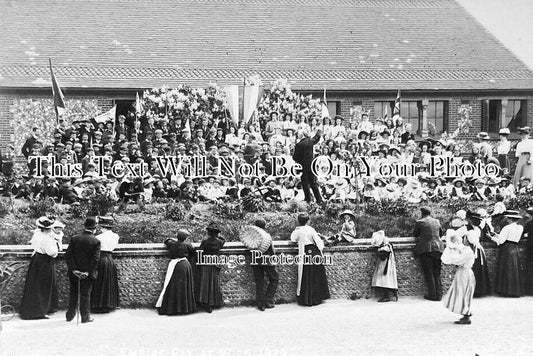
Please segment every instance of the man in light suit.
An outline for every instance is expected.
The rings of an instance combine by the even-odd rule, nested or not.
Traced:
[[[442,300],[442,288],[440,279],[441,269],[441,256],[444,249],[444,245],[440,238],[443,231],[439,221],[431,216],[431,210],[427,207],[420,207],[421,219],[417,221],[414,228],[413,236],[418,240],[414,250],[415,255],[420,257],[428,290],[428,294],[423,297],[428,300],[437,301]]]
[[[78,300],[78,282],[79,284],[80,295],[79,297],[80,303],[79,307],[82,321],[80,322],[85,323],[94,321],[90,316],[90,297],[93,284],[97,276],[97,266],[100,256],[100,241],[94,236],[94,232],[97,226],[97,221],[95,217],[87,217],[84,226],[85,230],[80,234],[72,238],[66,251],[65,255],[67,264],[70,287],[69,305],[66,315],[66,321],[72,321],[76,314],[76,308]]]
[[[275,251],[272,243],[263,254],[256,254],[260,251],[251,251],[257,255],[255,263],[252,257],[251,266],[253,271],[256,288],[256,300],[259,311],[263,311],[267,308],[274,308],[273,300],[279,283],[279,275],[274,264],[273,266],[269,260],[269,256],[275,255]],[[266,223],[265,219],[260,218],[255,221],[255,226],[263,230],[265,229]],[[265,275],[269,278],[269,282],[265,292]],[[263,262],[261,256],[266,256],[264,263]]]

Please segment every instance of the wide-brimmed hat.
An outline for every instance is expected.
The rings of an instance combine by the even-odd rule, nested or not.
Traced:
[[[456,183],[461,182],[463,184],[465,184],[466,183],[465,178],[461,177],[458,177],[454,179],[452,183],[453,184],[455,185]]]
[[[424,147],[424,145],[428,147],[429,150],[432,146],[431,142],[428,140],[422,140],[424,141],[420,141],[418,144],[418,145],[421,149],[423,145]]]
[[[490,177],[487,182],[487,185],[497,185],[501,182],[501,178],[497,177]]]
[[[468,223],[464,220],[459,218],[454,218],[450,223],[450,227],[455,228],[459,228],[466,225]]]
[[[49,217],[43,216],[36,220],[36,226],[42,229],[51,229],[53,226],[53,221],[48,218]]]
[[[529,207],[525,210],[529,215],[533,215],[533,207]]]
[[[480,132],[475,136],[478,138],[484,140],[490,140],[490,137],[488,133],[486,132]]]
[[[334,185],[336,189],[344,189],[348,187],[348,182],[344,179],[340,178],[336,180]]]
[[[529,126],[525,126],[526,127],[519,128],[518,131],[520,134],[526,133],[529,134],[530,132],[530,128]]]
[[[396,146],[391,146],[388,151],[390,155],[391,154],[392,154],[393,151],[397,151],[400,155],[401,153],[400,149]]]
[[[218,226],[215,222],[210,222],[206,228],[206,230],[211,231],[217,232],[220,233],[221,231]]]
[[[365,134],[368,136],[369,134],[370,133],[364,130],[361,130],[358,134],[358,139],[361,139],[361,137],[364,133]]]
[[[349,215],[350,216],[355,220],[356,217],[352,210],[347,209],[347,210],[342,211],[339,215],[339,219],[340,218],[342,219],[345,215]]]
[[[424,206],[420,207],[421,214],[422,213],[429,215],[431,214],[431,209],[427,206]]]
[[[499,133],[499,135],[505,136],[510,135],[510,130],[507,128],[500,128]]]
[[[374,246],[378,246],[386,242],[386,238],[384,230],[380,230],[372,233],[371,242],[372,245]]]
[[[111,217],[105,216],[101,216],[103,217],[99,217],[99,225],[102,227],[110,229],[114,227],[114,219]]]
[[[64,225],[61,221],[57,220],[54,220],[52,226],[52,228],[59,228],[64,229],[65,227],[65,223]]]

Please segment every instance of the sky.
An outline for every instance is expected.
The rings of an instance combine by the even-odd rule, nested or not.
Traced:
[[[483,25],[520,59],[533,70],[533,0],[456,0],[466,9]]]

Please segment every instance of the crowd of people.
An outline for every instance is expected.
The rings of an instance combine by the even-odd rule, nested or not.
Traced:
[[[524,217],[517,211],[506,210],[497,215],[502,229],[497,234],[491,222],[496,216],[488,216],[485,211],[459,211],[452,217],[449,230],[444,232],[440,221],[432,216],[431,208],[423,206],[412,232],[417,241],[413,252],[420,260],[427,287],[426,299],[432,301],[444,300],[445,307],[463,316],[456,324],[470,324],[472,298],[489,295],[493,289],[499,295],[507,297],[519,297],[533,294],[533,215],[533,208],[526,210],[532,219],[524,226],[517,223]],[[160,315],[194,314],[200,306],[208,313],[223,306],[223,295],[220,275],[225,259],[217,259],[225,243],[224,232],[212,221],[206,228],[207,235],[197,249],[189,242],[190,233],[184,229],[177,230],[176,237],[165,240],[170,259],[160,294],[155,305]],[[66,321],[72,321],[79,311],[82,323],[92,322],[91,312],[110,312],[119,306],[119,279],[112,253],[121,238],[113,232],[114,222],[112,217],[86,217],[83,232],[72,237],[65,253],[70,285]],[[64,224],[44,216],[37,220],[31,243],[34,251],[27,273],[20,311],[22,319],[41,319],[58,310],[58,295],[55,259],[62,247]],[[323,251],[331,239],[318,234],[309,224],[310,216],[306,213],[300,213],[290,240],[298,245],[296,299],[298,304],[306,306],[317,305],[330,298],[330,294]],[[275,297],[280,277],[277,267],[283,259],[271,260],[273,256],[281,257],[276,252],[265,219],[258,218],[251,229],[242,230],[246,234],[260,234],[261,248],[245,243],[253,256],[261,255],[259,259],[253,257],[249,259],[256,286],[256,304],[260,311],[275,307]],[[384,230],[373,232],[371,245],[376,252],[376,261],[371,283],[381,302],[397,301],[399,287],[394,249]],[[495,276],[491,276],[482,241],[491,241],[497,244],[499,250]],[[443,296],[441,280],[441,263],[457,265],[455,276],[447,293]],[[527,271],[523,271],[518,242],[527,237]],[[340,236],[346,233],[346,226],[354,214],[348,210],[341,214],[345,219]],[[95,234],[99,224],[102,233]]]
[[[70,124],[60,119],[51,143],[43,145],[38,138],[39,128],[35,126],[20,151],[27,160],[26,173],[18,174],[14,168],[17,154],[12,146],[7,154],[1,155],[0,195],[35,200],[50,198],[57,202],[69,204],[86,200],[97,194],[105,194],[115,201],[153,201],[160,198],[177,200],[204,201],[237,200],[249,194],[256,194],[268,202],[311,201],[311,188],[316,201],[352,202],[404,198],[413,203],[453,198],[480,200],[495,200],[500,194],[505,199],[532,192],[533,167],[531,160],[533,140],[529,139],[530,128],[519,128],[521,139],[512,152],[509,128],[499,130],[499,140],[496,145],[487,133],[479,133],[468,152],[452,137],[445,135],[420,140],[415,138],[410,124],[404,124],[401,117],[371,119],[364,113],[360,120],[346,120],[339,116],[322,118],[273,112],[267,117],[254,118],[247,124],[241,122],[238,126],[227,118],[189,120],[180,118],[144,118],[136,120],[132,115],[118,117],[116,122],[98,123],[87,121],[76,121]],[[432,158],[449,158],[455,164],[467,163],[486,165],[491,164],[501,167],[495,175],[446,176],[444,172],[430,170]],[[191,177],[179,172],[163,171],[156,157],[183,157],[206,156],[207,167],[204,176]],[[260,170],[251,176],[229,176],[219,172],[218,157],[234,158],[237,168],[244,164],[256,165]],[[355,174],[343,177],[336,168],[329,171],[326,164],[320,166],[317,174],[310,174],[310,160],[319,156],[327,157],[335,168],[344,163]],[[302,167],[302,175],[280,177],[273,174],[273,158],[285,161],[288,168],[298,162]],[[380,164],[419,164],[416,174],[392,174],[385,176],[379,170]],[[141,164],[146,168],[142,176],[110,174],[110,168],[117,164]],[[357,157],[371,157],[375,162],[370,171],[363,174]],[[69,165],[78,165],[80,174],[75,178],[67,174]],[[46,156],[55,160],[44,160],[40,171],[34,156]],[[55,167],[52,175],[52,162],[64,168]]]

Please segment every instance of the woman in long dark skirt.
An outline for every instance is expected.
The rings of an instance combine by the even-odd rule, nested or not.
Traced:
[[[533,219],[531,219],[525,225],[523,233],[523,237],[527,239],[526,252],[526,272],[525,291],[526,295],[533,295]],[[533,207],[527,209],[527,213],[533,218]]]
[[[221,266],[215,263],[204,263],[204,261],[198,261],[199,272],[199,285],[198,302],[207,312],[211,313],[213,308],[220,308],[223,303],[220,281],[220,274]],[[221,232],[215,223],[210,223],[207,228],[208,238],[203,240],[199,248],[202,252],[202,257],[218,256],[225,242],[225,240],[217,235]]]
[[[298,216],[298,220],[299,226],[295,229],[291,235],[291,240],[298,243],[299,256],[298,273],[297,298],[297,303],[301,305],[312,306],[320,304],[326,299],[330,297],[325,268],[322,262],[324,243],[316,231],[311,227],[307,225],[309,218],[308,214],[303,213]]]
[[[522,235],[523,227],[517,223],[522,218],[516,211],[506,211],[504,214],[506,224],[498,235],[490,238],[499,245],[499,251],[496,280],[495,281],[495,290],[497,294],[509,297],[519,297],[525,295],[524,286],[524,279],[520,261],[520,257],[518,243]]]
[[[118,307],[119,305],[119,289],[117,268],[113,258],[113,250],[117,247],[119,240],[119,235],[113,232],[114,222],[113,217],[100,217],[99,222],[102,232],[95,237],[101,242],[101,252],[97,267],[98,273],[92,289],[91,298],[91,312],[96,313],[106,313]]]
[[[168,266],[163,289],[157,302],[156,306],[160,315],[168,315],[189,314],[197,311],[196,302],[194,292],[194,277],[189,259],[194,259],[195,251],[191,244],[185,242],[190,235],[187,230],[179,230],[177,234],[177,239],[168,239],[164,242],[169,251],[169,256],[171,259]]]
[[[55,263],[55,259],[59,251],[59,247],[52,229],[53,221],[45,217],[40,217],[36,223],[37,227],[30,242],[34,251],[27,273],[20,311],[20,317],[23,319],[48,319],[47,314],[51,313],[57,310],[58,306],[58,296]]]
[[[467,216],[469,224],[458,231],[465,229],[464,234],[464,244],[472,248],[475,258],[472,268],[476,282],[474,294],[474,298],[482,297],[490,294],[491,287],[490,286],[490,282],[489,271],[485,253],[480,241],[482,232],[479,226],[482,220],[482,215],[468,211]]]

